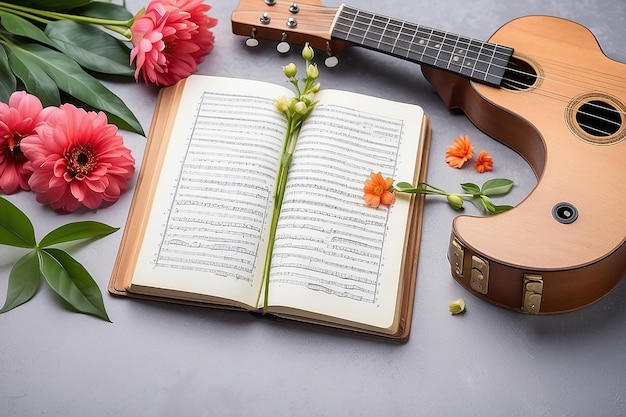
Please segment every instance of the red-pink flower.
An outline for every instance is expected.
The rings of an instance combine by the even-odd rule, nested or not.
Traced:
[[[21,149],[28,160],[24,166],[33,172],[29,180],[29,185],[36,194],[37,201],[43,204],[49,204],[53,209],[63,212],[72,212],[82,205],[90,209],[96,209],[104,202],[115,202],[128,187],[127,182],[133,175],[135,161],[130,150],[124,145],[122,137],[117,134],[117,126],[108,123],[106,116],[103,112],[86,111],[71,104],[63,104],[48,116],[47,123],[36,128],[36,134],[24,138],[21,143]]]
[[[12,194],[21,189],[29,190],[28,182],[31,172],[24,167],[26,160],[21,148],[22,139],[34,133],[34,128],[44,122],[47,115],[53,109],[43,109],[41,102],[36,96],[29,94],[24,91],[17,91],[10,96],[8,104],[0,102],[0,189],[7,194]]]
[[[144,13],[137,16],[131,27],[133,48],[130,55],[130,62],[134,61],[136,66],[135,77],[138,81],[140,74],[147,85],[151,83],[162,86],[169,86],[187,77],[196,71],[198,63],[204,59],[204,55],[210,52],[213,47],[214,36],[210,30],[218,21],[206,15],[211,6],[203,4],[203,0],[153,0],[149,4]]]
[[[204,60],[204,56],[212,51],[214,43],[214,34],[209,30],[217,25],[217,19],[209,16],[208,13],[212,6],[204,3],[204,0],[168,0],[173,4],[177,5],[183,11],[190,13],[190,21],[194,23],[198,26],[197,31],[192,40],[199,46],[198,52],[192,54],[197,64]]]

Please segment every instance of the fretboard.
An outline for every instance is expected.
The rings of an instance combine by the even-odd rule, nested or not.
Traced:
[[[513,53],[513,48],[486,42],[375,14],[344,5],[340,7],[331,31],[331,37],[420,64],[452,72],[478,82],[496,86],[500,85],[508,63]]]

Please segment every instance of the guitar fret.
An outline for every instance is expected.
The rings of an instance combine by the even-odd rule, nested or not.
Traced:
[[[384,30],[385,28],[381,26],[381,22],[375,21],[376,16],[372,14],[372,18],[368,30],[368,36],[366,36],[367,40],[364,42],[364,46],[368,46],[374,49],[379,49],[382,42],[385,31]]]
[[[393,19],[389,19],[387,23],[384,37],[385,51],[389,53],[394,53],[400,33],[402,33],[403,27],[403,22]]]
[[[384,45],[383,41],[385,37],[385,34],[388,29],[389,24],[389,20],[386,21],[385,26],[382,30],[380,34],[380,39],[378,43],[378,47],[380,50],[382,44]]]
[[[440,31],[435,30],[431,30],[431,35],[427,44],[426,51],[428,55],[426,59],[425,63],[430,65],[437,66],[437,62],[441,47],[445,39],[445,33]]]
[[[427,27],[366,12],[346,6],[341,6],[331,32],[332,38],[348,41],[366,48],[382,52],[424,65],[431,66],[453,72],[473,80],[494,85],[500,84],[513,50],[504,46],[480,41]]]
[[[406,31],[400,34],[399,38],[402,38],[402,43],[401,41],[398,47],[406,51],[404,58],[407,59],[409,58],[411,50],[411,45],[415,44],[415,40],[417,33],[417,25],[406,23],[404,27]]]
[[[449,68],[449,64],[452,58],[452,54],[454,50],[454,45],[456,42],[454,39],[452,44],[445,41],[451,35],[448,33],[444,33],[442,44],[438,46],[438,51],[436,59],[436,66],[447,69]]]
[[[451,46],[449,53],[450,53],[448,58],[447,65],[446,69],[451,70],[453,62],[455,62],[455,57],[458,62],[458,56],[455,56],[456,51],[458,51],[459,37],[456,37],[454,41],[454,45]]]
[[[399,23],[401,23],[399,28],[397,32],[398,34],[398,36],[396,36],[392,46],[391,49],[391,51],[395,51],[398,41],[403,34],[404,32],[404,23],[406,23],[402,21]]]
[[[370,21],[368,22],[365,21],[366,17],[361,14],[357,13],[354,20],[351,22],[350,29],[350,33],[351,35],[361,39],[361,43],[367,39],[367,33],[373,19],[373,15],[370,16]]]
[[[429,44],[432,40],[433,30],[429,28],[425,28],[418,26],[417,32],[419,36],[418,41],[418,45],[417,50],[419,53],[419,61],[428,64],[428,62],[426,62],[426,58],[431,56],[426,54]]]

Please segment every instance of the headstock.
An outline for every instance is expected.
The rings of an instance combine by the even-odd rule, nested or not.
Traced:
[[[238,6],[231,15],[232,30],[234,34],[248,36],[247,46],[258,46],[258,39],[265,39],[278,41],[277,50],[282,53],[288,52],[291,44],[304,45],[307,41],[312,47],[327,52],[326,66],[334,66],[337,62],[335,55],[347,47],[350,43],[332,40],[330,33],[338,9],[326,7],[316,0],[305,0],[301,2],[296,2],[284,0],[241,0]]]

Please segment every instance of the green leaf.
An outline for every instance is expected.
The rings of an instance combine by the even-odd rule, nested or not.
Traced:
[[[481,191],[479,186],[475,184],[471,183],[464,183],[460,185],[464,191],[468,193],[476,195],[480,194]]]
[[[46,36],[42,30],[29,21],[17,15],[4,12],[0,12],[0,21],[5,30],[15,35],[26,37],[39,42],[50,46],[54,46],[53,42]]]
[[[34,229],[32,224],[28,217],[18,208],[6,199],[0,197],[0,213],[3,213],[0,217],[0,244],[18,247],[28,248],[32,248],[36,247],[36,243]]]
[[[50,248],[46,248],[39,251],[41,266],[41,271],[44,277],[53,290],[78,311],[83,313],[92,315],[107,321],[110,321],[105,308],[100,290],[88,271],[77,261],[63,250]]]
[[[122,100],[110,91],[94,78],[88,74],[74,61],[61,53],[37,44],[26,44],[21,46],[24,53],[29,55],[32,64],[48,73],[60,90],[69,94],[88,105],[105,112],[109,118],[110,122],[117,124],[119,128],[129,130],[144,135],[141,125]]]
[[[16,89],[17,84],[16,79],[12,72],[8,61],[8,57],[4,49],[5,48],[0,47],[0,102],[8,103],[10,96]]]
[[[46,27],[45,32],[48,37],[53,40],[60,50],[73,59],[84,68],[106,74],[133,76],[135,71],[130,64],[130,49],[117,39],[95,26],[67,20],[50,22]]]
[[[500,195],[505,194],[509,192],[513,185],[513,181],[508,179],[500,178],[494,178],[496,179],[491,179],[485,182],[482,187],[482,193],[485,195]]]
[[[492,214],[499,214],[509,210],[513,208],[515,206],[507,205],[495,205],[493,208]]]
[[[484,208],[487,213],[493,213],[495,209],[495,205],[493,203],[488,197],[483,195],[483,196],[480,197],[481,202]]]
[[[427,189],[425,185],[419,183],[417,187],[415,187],[411,184],[407,182],[399,182],[393,186],[396,190],[408,194],[430,194],[437,193],[431,191]]]
[[[73,8],[72,13],[85,16],[104,19],[112,20],[127,21],[133,18],[133,14],[122,5],[114,4],[101,1],[94,1],[82,7]]]
[[[482,211],[486,210],[482,203],[480,198],[473,198],[469,201],[475,206],[477,210]]]
[[[281,166],[284,167],[289,167],[290,164],[292,159],[293,154],[288,152],[284,152],[281,159]]]
[[[84,5],[89,3],[94,0],[45,0],[45,9],[50,10],[58,11],[71,9],[71,8]],[[18,2],[12,2],[19,4],[23,6],[41,9],[42,3],[44,3],[42,0],[21,0]]]
[[[38,246],[42,248],[61,243],[83,239],[102,237],[119,230],[119,228],[115,228],[99,222],[91,221],[84,221],[71,223],[61,226],[47,234],[40,242]]]
[[[411,183],[405,182],[397,182],[394,187],[399,190],[405,191],[403,190],[407,189],[411,189],[415,188]]]
[[[38,256],[36,251],[32,250],[17,261],[11,270],[9,278],[7,294],[6,300],[4,306],[0,309],[0,313],[6,312],[26,302],[32,298],[38,290],[40,282],[40,273]]]
[[[29,53],[25,51],[20,47],[13,44],[9,46],[10,50],[8,57],[9,63],[14,74],[23,82],[25,87],[28,92],[38,97],[44,106],[56,105],[60,104],[60,95],[59,90],[54,81],[43,68],[38,65],[38,60]]]

